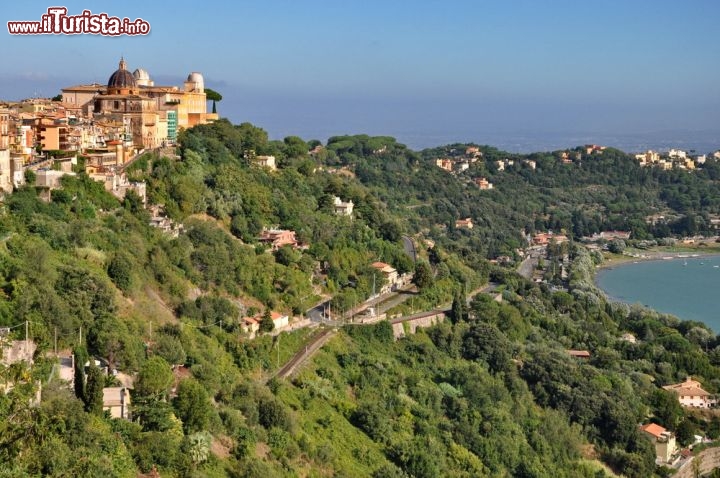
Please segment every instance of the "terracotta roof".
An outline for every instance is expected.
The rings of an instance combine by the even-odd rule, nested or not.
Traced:
[[[679,387],[677,388],[667,389],[676,393],[680,396],[709,396],[710,393],[701,388],[697,387]]]
[[[379,262],[374,262],[371,264],[373,268],[379,269],[383,269],[387,267],[391,267],[390,265],[382,262],[377,261]]]
[[[643,426],[642,425],[641,430],[657,438],[661,438],[664,433],[668,433],[666,429],[659,425],[654,423],[650,423]]]
[[[568,354],[575,357],[588,358],[590,357],[590,352],[585,350],[567,350]]]
[[[666,390],[677,392],[676,393],[681,396],[708,396],[711,394],[703,389],[702,388],[700,382],[693,380],[689,376],[685,382],[675,384],[667,385],[663,387]]]

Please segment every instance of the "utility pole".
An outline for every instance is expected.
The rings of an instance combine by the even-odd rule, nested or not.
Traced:
[[[281,334],[278,334],[277,337],[277,350],[278,348],[277,355],[277,367],[279,370],[280,362],[280,340]]]
[[[82,346],[82,324],[79,329],[79,346]]]
[[[57,327],[55,327],[54,330],[54,350],[56,357],[57,355]]]
[[[25,352],[28,353],[29,346],[28,342],[29,334],[29,322],[27,319],[25,322]]]

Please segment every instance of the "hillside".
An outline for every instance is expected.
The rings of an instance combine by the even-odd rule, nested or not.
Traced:
[[[716,162],[694,172],[644,169],[622,152],[609,149],[567,165],[554,153],[517,156],[482,146],[482,157],[459,174],[448,174],[433,163],[439,156],[465,155],[465,144],[414,153],[390,137],[331,137],[325,146],[293,137],[271,142],[261,128],[221,121],[182,132],[178,159],[149,154],[132,165],[130,176],[147,183],[149,201],[183,229],[176,237],[150,225],[150,213],[133,193],[120,202],[82,174],[66,178],[46,203],[30,185],[5,198],[0,224],[1,327],[11,328],[5,340],[22,339],[27,322],[30,337],[38,344],[34,366],[0,365],[4,383],[15,387],[0,398],[0,463],[0,476],[135,476],[155,470],[162,476],[595,477],[606,476],[603,465],[632,478],[655,474],[653,446],[638,432],[638,425],[652,420],[675,432],[684,445],[698,432],[717,439],[720,419],[683,410],[673,395],[659,387],[693,376],[715,393],[720,385],[720,341],[704,326],[634,307],[608,303],[592,284],[591,274],[600,257],[571,240],[555,251],[572,261],[563,291],[525,280],[512,270],[489,262],[505,254],[516,260],[528,234],[551,229],[579,237],[608,229],[628,229],[639,242],[710,231],[710,217],[720,212]],[[306,344],[312,329],[248,337],[240,318],[278,312],[299,318],[325,296],[337,310],[347,310],[384,285],[372,262],[390,263],[400,273],[415,273],[415,311],[453,302],[447,321],[395,342],[388,323],[345,326],[290,380],[272,379],[273,372]],[[135,377],[131,421],[107,418],[102,411],[102,387],[118,383],[93,367],[76,367],[76,383],[69,387],[51,374],[56,340],[58,350],[72,350],[79,365],[90,357],[102,358],[109,367]],[[296,242],[272,248],[262,238],[268,229],[294,231]],[[464,295],[490,280],[498,284],[499,299],[480,293],[467,305]],[[355,205],[351,216],[336,213],[335,198]],[[413,239],[419,258],[415,264],[404,249],[403,239]],[[456,220],[469,216],[477,224],[471,231],[455,227]],[[479,190],[474,180],[481,175],[496,185],[492,190]],[[589,361],[569,356],[567,349],[589,350]],[[662,212],[669,221],[648,225],[645,217]],[[275,157],[277,170],[257,165],[266,155]],[[39,384],[43,387],[39,405],[30,401]],[[498,158],[515,161],[499,172]],[[637,344],[621,339],[632,332]]]

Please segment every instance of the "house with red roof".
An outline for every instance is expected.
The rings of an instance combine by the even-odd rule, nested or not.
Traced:
[[[260,324],[262,320],[262,314],[258,314],[252,317],[243,317],[241,320],[241,328],[251,339],[256,336],[260,329]],[[283,329],[289,325],[289,315],[274,311],[270,311],[270,316],[273,322],[274,330]]]
[[[694,380],[690,377],[687,377],[686,381],[681,383],[669,385],[662,387],[666,390],[676,393],[679,401],[683,407],[696,408],[709,408],[716,405],[717,401],[710,393],[703,389],[699,381]]]
[[[577,358],[581,358],[586,359],[590,358],[591,355],[589,351],[585,350],[567,350],[567,353],[571,356]]]
[[[670,463],[676,451],[676,440],[674,434],[658,424],[650,423],[640,427],[641,434],[651,440],[655,448],[656,454],[656,463],[660,465]]]
[[[455,225],[456,229],[473,229],[474,225],[471,218],[467,217],[469,218],[461,219],[457,219]]]
[[[258,239],[262,243],[271,245],[272,250],[276,250],[284,246],[288,245],[292,247],[298,247],[298,242],[295,235],[295,231],[279,229],[264,229]]]

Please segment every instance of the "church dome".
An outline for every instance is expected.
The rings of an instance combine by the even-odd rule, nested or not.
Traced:
[[[188,76],[185,85],[186,91],[190,91],[203,92],[204,90],[204,79],[201,73],[197,72],[191,72]]]
[[[203,83],[204,79],[201,73],[197,72],[193,72],[188,75],[187,82]]]
[[[134,78],[137,80],[149,80],[150,78],[149,73],[145,70],[141,68],[137,68],[133,73]]]
[[[154,86],[154,82],[152,81],[148,72],[141,68],[137,68],[133,73],[133,77],[135,78],[137,86],[143,87]]]
[[[108,81],[108,88],[132,88],[136,87],[136,82],[135,78],[126,68],[126,62],[121,58],[119,65],[119,69],[114,72],[110,77]]]

